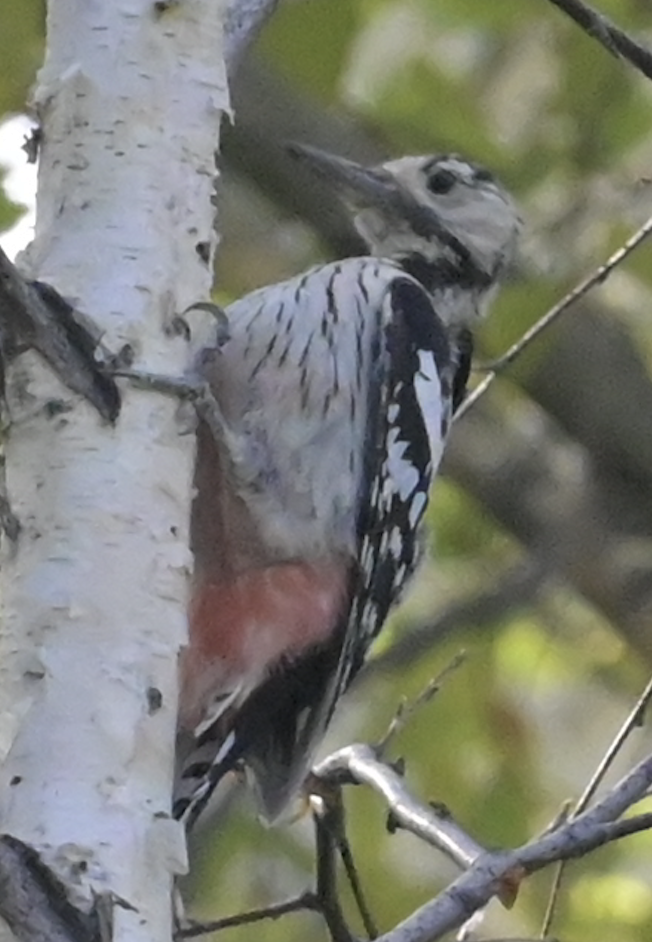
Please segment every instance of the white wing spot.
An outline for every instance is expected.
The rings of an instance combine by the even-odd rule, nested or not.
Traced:
[[[414,386],[415,392],[426,428],[435,471],[440,458],[443,445],[441,430],[443,417],[446,405],[442,396],[439,375],[433,353],[421,349],[418,353],[420,367],[414,379]]]
[[[230,750],[235,742],[235,731],[232,730],[225,739],[217,753],[213,761],[214,766],[218,764],[223,760]]]
[[[394,428],[390,430],[388,437],[387,466],[390,475],[393,480],[401,500],[406,502],[419,483],[419,474],[414,465],[403,457],[408,446],[407,442],[398,440],[399,430]]]
[[[211,703],[207,709],[202,721],[193,730],[195,738],[200,738],[205,731],[216,722],[219,717],[229,708],[234,704],[237,699],[243,692],[243,685],[239,684],[232,692],[225,696],[222,696]]]
[[[368,540],[366,540],[363,545],[360,559],[360,563],[363,569],[368,572],[373,568],[374,559],[372,543]]]
[[[403,547],[403,536],[399,527],[396,526],[392,528],[389,543],[390,549],[392,553],[396,558],[400,558]]]
[[[410,527],[414,529],[419,522],[427,504],[427,495],[422,491],[415,494],[410,507],[408,517]]]

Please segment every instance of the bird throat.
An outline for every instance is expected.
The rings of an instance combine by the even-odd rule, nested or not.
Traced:
[[[405,272],[415,278],[431,296],[438,291],[450,288],[455,288],[480,292],[488,288],[492,281],[486,273],[481,271],[475,266],[468,265],[466,260],[458,258],[452,259],[443,255],[431,260],[418,251],[399,256],[396,261]]]

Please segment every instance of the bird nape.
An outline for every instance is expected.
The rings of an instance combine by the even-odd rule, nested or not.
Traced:
[[[182,657],[178,769],[174,814],[191,826],[220,779],[242,761],[249,771],[264,814],[273,821],[300,787],[333,711],[418,564],[422,545],[419,532],[454,410],[463,397],[471,361],[473,324],[482,316],[514,250],[520,221],[511,198],[486,170],[455,156],[407,157],[370,168],[306,147],[292,144],[292,154],[327,182],[348,208],[370,254],[320,265],[287,281],[255,291],[228,307],[229,338],[200,357],[200,368],[221,409],[225,433],[216,437],[204,424],[199,429],[191,532],[195,566],[190,615],[190,642]]]

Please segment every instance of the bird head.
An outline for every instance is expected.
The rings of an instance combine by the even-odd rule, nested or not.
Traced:
[[[488,171],[455,155],[406,157],[370,167],[303,145],[292,144],[289,151],[333,187],[350,211],[356,228],[375,255],[386,257],[420,255],[428,262],[446,259],[460,270],[460,275],[479,288],[491,288],[513,256],[521,220],[510,196]]]

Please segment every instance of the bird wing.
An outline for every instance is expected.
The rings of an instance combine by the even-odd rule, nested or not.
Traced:
[[[328,402],[328,408],[317,412],[317,428],[325,430],[317,469],[310,471],[310,446],[297,456],[304,486],[314,477],[318,484],[308,506],[329,497],[323,507],[337,507],[341,483],[346,491],[342,521],[352,532],[345,539],[347,584],[332,632],[295,656],[281,657],[245,696],[226,702],[213,724],[203,724],[191,747],[191,763],[182,770],[186,788],[174,811],[190,825],[203,808],[220,778],[242,758],[252,775],[266,817],[275,819],[300,785],[339,698],[362,665],[367,652],[417,564],[420,552],[419,525],[426,508],[430,483],[438,466],[451,414],[454,365],[446,332],[427,294],[416,281],[387,262],[357,259],[316,270],[309,308],[295,304],[296,314],[289,298],[300,297],[297,280],[280,287],[275,303],[275,332],[268,340],[262,327],[270,322],[252,294],[248,309],[252,326],[243,331],[243,344],[259,343],[265,353],[252,360],[245,346],[235,365],[252,363],[244,395],[253,383],[273,383],[280,360],[287,398],[285,421],[278,422],[270,447],[276,450],[262,465],[268,486],[260,492],[265,499],[278,496],[278,520],[284,521],[287,499],[279,481],[298,482],[289,474],[270,475],[268,469],[285,459],[288,450],[281,437],[304,427],[301,416],[290,410],[305,407],[315,413],[315,403]],[[303,316],[300,356],[274,338],[284,329],[285,319]],[[296,389],[302,390],[298,405],[291,397],[293,359],[297,365]],[[313,369],[323,375],[311,374],[306,351],[311,351]],[[350,428],[342,429],[351,406]],[[263,415],[262,426],[267,432],[271,425]],[[313,522],[313,512],[306,519],[306,530]],[[318,342],[324,346],[324,354],[316,354]],[[385,286],[377,291],[381,275]]]
[[[364,468],[357,512],[357,558],[351,569],[349,603],[332,638],[296,662],[283,667],[256,691],[246,706],[261,733],[247,750],[246,762],[253,770],[260,798],[268,816],[274,818],[300,784],[339,699],[362,665],[369,648],[419,562],[421,546],[418,529],[427,505],[430,484],[439,464],[452,412],[453,360],[445,331],[426,292],[410,278],[398,277],[391,282],[383,300],[376,333],[372,338],[372,368],[368,394],[367,425],[364,446]],[[264,731],[260,730],[260,716],[266,717]]]

